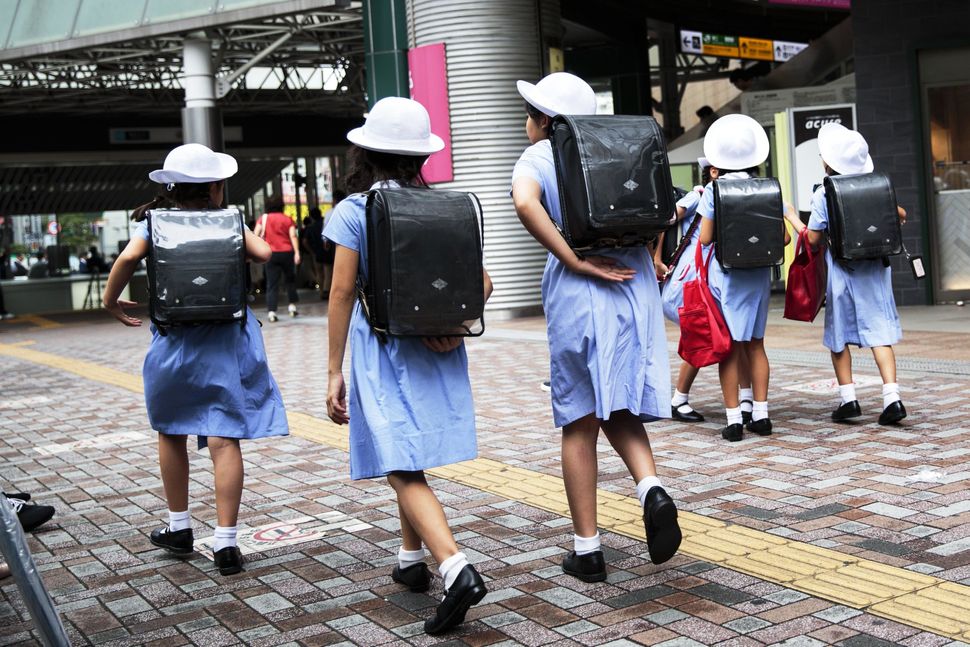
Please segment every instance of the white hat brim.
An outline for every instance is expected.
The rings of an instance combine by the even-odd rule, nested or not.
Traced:
[[[850,175],[868,173],[874,171],[874,164],[871,156],[867,155],[865,162],[861,167],[842,158],[839,153],[841,149],[841,136],[844,132],[849,130],[839,124],[837,128],[827,125],[820,129],[818,139],[819,153],[823,161],[832,169],[841,175]]]
[[[712,124],[705,136],[703,149],[704,155],[712,166],[720,170],[734,170],[738,171],[759,166],[768,158],[770,151],[770,145],[766,132],[756,121],[746,115],[732,114],[720,118]],[[755,138],[755,148],[749,155],[735,158],[723,155],[716,145],[720,137],[737,128],[743,128],[751,131]]]
[[[151,181],[161,184],[180,183],[204,183],[224,180],[238,173],[238,163],[232,156],[223,153],[213,152],[216,165],[213,173],[207,176],[193,176],[171,169],[160,169],[149,172],[149,177]]]
[[[710,161],[705,157],[697,157],[697,163],[700,169],[702,170],[711,166]]]
[[[516,84],[517,89],[520,95],[532,106],[547,116],[554,117],[562,113],[557,108],[553,107],[553,102],[547,97],[543,95],[536,85],[519,79]]]
[[[377,139],[367,134],[362,126],[349,131],[346,136],[349,141],[361,148],[374,151],[405,155],[428,155],[441,151],[445,146],[444,141],[432,132],[426,140],[407,142],[397,141],[393,142]]]

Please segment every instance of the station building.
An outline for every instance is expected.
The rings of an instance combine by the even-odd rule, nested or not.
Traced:
[[[567,70],[586,78],[598,92],[602,112],[655,115],[665,130],[676,183],[687,188],[695,181],[690,164],[711,114],[760,111],[776,148],[766,172],[781,176],[793,200],[808,164],[793,172],[796,109],[814,109],[822,120],[848,105],[855,124],[868,139],[877,169],[890,173],[900,202],[910,213],[903,235],[909,253],[924,256],[930,277],[916,283],[903,257],[893,258],[895,292],[899,305],[946,303],[970,298],[970,122],[958,110],[970,97],[970,4],[961,0],[686,0],[664,3],[640,0],[212,0],[11,0],[0,4],[0,110],[5,132],[0,144],[0,243],[7,308],[15,312],[49,312],[99,304],[89,279],[77,272],[89,244],[109,258],[128,237],[127,212],[154,196],[147,175],[176,144],[196,140],[237,157],[241,171],[229,182],[229,201],[256,218],[268,193],[283,192],[295,217],[311,206],[330,207],[343,170],[344,133],[360,123],[369,105],[385,95],[415,96],[432,110],[434,130],[450,144],[427,169],[434,185],[476,192],[484,207],[486,252],[497,290],[490,304],[494,316],[537,311],[545,253],[519,224],[508,195],[512,167],[526,145],[524,104],[514,88],[516,79],[536,80],[550,71]],[[54,277],[41,280],[11,278],[9,258],[51,248]]]

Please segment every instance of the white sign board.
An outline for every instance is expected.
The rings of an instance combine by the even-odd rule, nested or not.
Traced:
[[[703,33],[698,31],[680,30],[680,41],[681,49],[682,53],[703,54]]]
[[[788,109],[791,132],[790,144],[793,148],[792,153],[792,176],[794,185],[795,205],[799,212],[807,212],[811,211],[811,200],[815,186],[824,180],[824,172],[819,152],[817,136],[819,129],[827,123],[839,123],[850,129],[856,129],[855,104],[840,104],[835,105]]]
[[[773,40],[774,54],[774,60],[777,62],[785,62],[789,60],[809,46],[805,43],[790,42]]]

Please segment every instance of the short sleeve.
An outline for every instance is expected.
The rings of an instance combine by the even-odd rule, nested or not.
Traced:
[[[521,178],[528,178],[533,180],[542,186],[542,172],[540,164],[541,160],[535,146],[531,146],[525,150],[516,163],[513,169],[512,178],[512,183]]]
[[[676,202],[676,206],[684,208],[688,213],[692,210],[696,209],[701,200],[701,195],[696,191],[691,190]]]
[[[140,238],[146,241],[150,240],[148,228],[148,223],[147,219],[135,222],[130,235],[134,238]]]
[[[710,220],[714,220],[714,193],[711,182],[705,188],[703,195],[700,198],[697,208],[697,212],[704,218]]]
[[[819,187],[812,196],[811,205],[811,212],[807,227],[810,231],[822,231],[828,229],[828,213],[824,187]]]
[[[364,222],[364,211],[363,196],[350,196],[335,207],[327,219],[323,233],[323,238],[359,253],[365,241]]]

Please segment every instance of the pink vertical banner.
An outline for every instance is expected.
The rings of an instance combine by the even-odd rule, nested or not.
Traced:
[[[446,68],[445,43],[437,43],[410,49],[408,53],[411,98],[422,104],[429,112],[432,132],[442,138],[445,144],[444,149],[430,156],[422,170],[425,180],[430,183],[446,182],[454,180],[453,172],[448,87]]]

